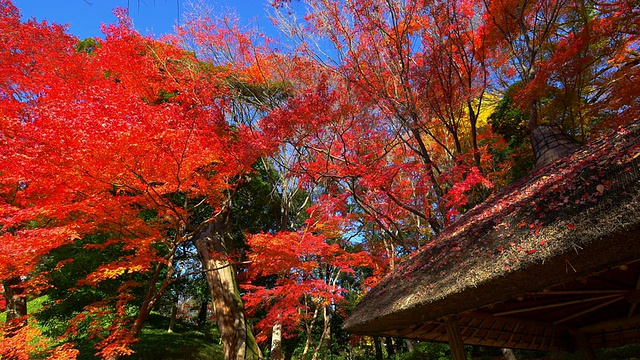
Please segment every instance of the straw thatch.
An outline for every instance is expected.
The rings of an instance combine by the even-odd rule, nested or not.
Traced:
[[[640,311],[635,307],[640,300],[640,153],[640,122],[636,122],[593,144],[583,147],[567,157],[539,169],[529,176],[510,186],[464,215],[449,228],[406,260],[367,294],[346,321],[344,327],[353,333],[442,341],[447,341],[445,321],[455,315],[464,342],[470,344],[559,351],[573,349],[584,339],[595,347],[614,346],[640,341]]]

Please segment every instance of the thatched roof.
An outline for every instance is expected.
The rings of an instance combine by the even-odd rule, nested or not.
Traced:
[[[545,167],[505,189],[461,217],[448,229],[407,259],[365,296],[343,325],[348,331],[361,334],[447,341],[443,318],[456,314],[465,343],[483,345],[552,350],[571,350],[573,345],[569,333],[584,332],[595,347],[620,345],[640,341],[640,317],[636,311],[640,290],[640,214],[640,122],[636,122]]]

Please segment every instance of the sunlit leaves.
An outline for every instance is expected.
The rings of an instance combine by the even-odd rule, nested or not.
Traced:
[[[270,149],[259,133],[246,126],[228,123],[229,97],[228,76],[251,77],[236,70],[205,66],[190,53],[172,45],[142,37],[133,30],[125,13],[119,11],[119,24],[104,26],[105,40],[92,40],[91,51],[75,51],[76,40],[65,33],[62,27],[20,22],[17,14],[0,18],[2,44],[0,48],[0,97],[2,129],[0,140],[3,156],[0,160],[0,278],[31,274],[42,257],[52,250],[99,231],[109,237],[100,247],[117,246],[124,253],[114,262],[101,264],[77,284],[99,286],[102,282],[122,281],[111,303],[87,307],[86,311],[111,311],[112,322],[108,327],[90,323],[103,338],[98,345],[104,358],[128,354],[137,330],[132,330],[131,317],[125,310],[134,299],[132,289],[148,285],[147,312],[138,321],[140,327],[151,306],[173,280],[170,276],[143,284],[131,280],[133,276],[172,266],[173,252],[208,220],[201,208],[214,209],[206,216],[215,217],[227,203],[229,195],[242,177],[251,172],[253,163]]]
[[[270,330],[276,323],[283,326],[285,337],[295,336],[301,321],[305,320],[309,321],[313,312],[329,304],[336,305],[344,301],[343,296],[344,290],[337,281],[340,276],[355,276],[354,268],[373,265],[369,255],[363,252],[351,253],[346,251],[337,243],[329,244],[325,236],[306,232],[280,232],[276,234],[258,234],[250,236],[247,241],[250,247],[249,258],[251,262],[248,271],[248,278],[252,281],[242,287],[248,291],[244,298],[251,315],[259,309],[267,310],[267,315],[257,325],[259,341],[265,341]],[[274,279],[275,283],[266,286],[261,284],[261,278]]]

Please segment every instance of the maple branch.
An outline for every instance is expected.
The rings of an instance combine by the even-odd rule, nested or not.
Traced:
[[[430,220],[422,212],[417,209],[410,206],[402,202],[398,199],[388,190],[386,190],[385,193],[391,200],[399,206],[404,209],[425,220]]]
[[[146,180],[143,175],[136,171],[132,168],[126,164],[125,168],[135,175],[146,187],[146,191],[143,193],[150,195],[149,188],[155,196],[148,196],[154,204],[159,207],[168,209],[175,214],[175,215],[180,221],[184,221],[180,213],[177,209],[174,204],[157,192],[155,188],[154,184]],[[156,199],[162,199],[161,203]]]
[[[195,209],[202,205],[203,204],[207,201],[208,197],[204,196],[202,200],[190,208],[191,209]],[[185,209],[188,209],[186,205],[185,204]],[[186,200],[185,201],[186,203]]]
[[[421,155],[425,165],[434,168],[440,175],[441,173],[437,166],[430,158],[429,153],[425,144],[418,130],[412,127],[412,132],[414,136],[420,147],[420,155]],[[435,191],[438,198],[442,198],[444,196],[444,192],[432,171],[428,169],[428,176],[431,181]]]
[[[387,228],[380,218],[381,217],[387,218],[392,225],[396,227],[398,226],[395,221],[394,221],[385,214],[378,212],[375,208],[371,206],[366,204],[357,194],[354,187],[350,183],[349,187],[353,197],[357,204],[362,208],[364,212],[372,218],[380,227],[383,231],[393,239],[401,243],[401,239],[399,238]]]

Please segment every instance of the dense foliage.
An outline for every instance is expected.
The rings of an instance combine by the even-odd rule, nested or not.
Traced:
[[[362,295],[403,258],[440,233],[465,212],[532,169],[534,163],[528,133],[541,123],[556,123],[582,143],[638,118],[640,6],[630,1],[500,0],[360,0],[274,1],[271,11],[289,48],[285,50],[259,32],[244,29],[236,19],[199,8],[190,13],[174,35],[158,40],[139,35],[123,9],[114,11],[120,21],[103,27],[103,38],[79,40],[55,24],[21,21],[19,11],[9,0],[0,0],[0,272],[7,311],[0,354],[12,358],[93,356],[115,358],[133,354],[145,323],[155,310],[175,319],[195,322],[204,333],[214,319],[226,359],[290,358],[314,359],[328,355],[345,358],[435,356],[447,356],[446,348],[402,341],[348,336],[339,326]],[[18,304],[47,294],[45,306],[32,317]]]

